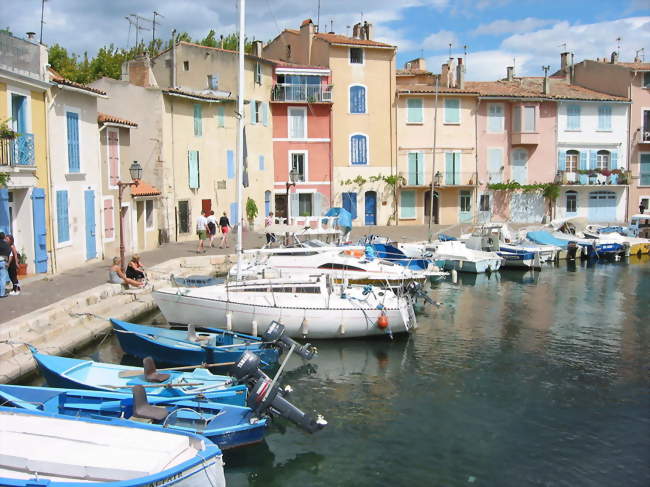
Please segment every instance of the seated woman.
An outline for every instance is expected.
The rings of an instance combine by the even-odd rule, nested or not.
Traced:
[[[125,274],[121,267],[121,259],[118,257],[113,257],[113,264],[109,271],[109,277],[108,282],[115,284],[125,284],[130,285],[136,287],[144,287],[145,283],[128,278]]]
[[[140,258],[138,254],[134,254],[131,260],[126,268],[126,277],[137,281],[141,281],[146,280],[146,276],[144,270],[144,268],[140,262]]]

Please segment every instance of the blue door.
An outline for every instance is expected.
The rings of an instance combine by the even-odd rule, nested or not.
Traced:
[[[366,191],[365,196],[365,225],[376,225],[376,210],[377,196],[375,191]]]
[[[12,116],[14,125],[14,129],[21,135],[24,135],[27,131],[27,100],[25,96],[16,94],[12,94]]]
[[[467,223],[472,222],[471,195],[471,191],[462,190],[459,194],[459,223]]]
[[[43,188],[33,188],[31,197],[32,201],[33,215],[34,243],[35,265],[35,271],[38,273],[47,273],[48,261],[46,238],[45,200],[45,193]]]
[[[352,216],[353,220],[357,218],[357,193],[353,192],[346,192],[342,194],[343,208],[347,210]]]
[[[611,191],[594,191],[589,194],[589,203],[588,220],[591,222],[613,222],[617,221],[616,214],[616,194]]]
[[[9,212],[9,196],[7,188],[0,188],[0,232],[4,232],[6,234],[11,234],[11,226]]]
[[[95,194],[93,190],[87,190],[84,192],[85,206],[86,236],[86,260],[94,259],[96,256],[96,236],[95,213]]]

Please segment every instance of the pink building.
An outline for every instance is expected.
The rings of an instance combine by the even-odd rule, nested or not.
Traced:
[[[273,148],[275,169],[274,204],[276,216],[287,217],[287,194],[290,201],[289,216],[319,216],[331,205],[332,158],[331,151],[331,130],[332,88],[330,84],[330,69],[321,67],[300,65],[276,61],[274,71],[274,82],[271,99],[271,111],[273,119]],[[293,181],[296,186],[289,186]]]

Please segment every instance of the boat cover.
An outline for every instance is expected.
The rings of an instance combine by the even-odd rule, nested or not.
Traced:
[[[324,216],[331,217],[338,217],[338,223],[339,227],[346,227],[350,229],[352,228],[352,216],[350,212],[343,208],[339,207],[330,208]]]
[[[566,249],[568,245],[569,241],[560,239],[557,238],[547,231],[541,230],[528,232],[526,235],[528,239],[538,244],[547,245],[552,245]]]

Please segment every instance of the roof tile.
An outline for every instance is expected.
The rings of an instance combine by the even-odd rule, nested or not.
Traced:
[[[137,123],[124,119],[111,115],[103,113],[98,113],[98,123],[113,123],[131,126],[136,128],[138,125]]]

